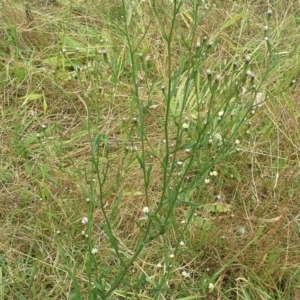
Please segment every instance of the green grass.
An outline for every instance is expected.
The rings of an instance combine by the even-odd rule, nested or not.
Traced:
[[[191,0],[157,1],[68,1],[56,0],[25,4],[21,1],[1,2],[0,75],[0,226],[0,299],[179,299],[296,299],[300,298],[299,253],[300,231],[298,205],[299,179],[299,75],[300,67],[299,42],[299,9],[296,2],[236,1],[215,2]]]

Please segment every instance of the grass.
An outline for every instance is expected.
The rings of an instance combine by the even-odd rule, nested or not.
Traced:
[[[0,299],[277,299],[298,299],[300,294],[299,267],[299,218],[298,205],[299,179],[299,60],[299,9],[296,1],[227,1],[223,3],[204,1],[100,1],[68,1],[59,0],[29,3],[2,1],[0,52],[1,56],[0,143],[1,167]]]

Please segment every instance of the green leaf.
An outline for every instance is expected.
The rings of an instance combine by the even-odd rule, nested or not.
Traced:
[[[25,69],[22,69],[18,70],[15,74],[16,78],[18,83],[21,83],[25,78],[27,74],[27,71]]]
[[[223,25],[220,30],[221,31],[222,31],[230,27],[236,23],[241,19],[242,19],[244,14],[243,13],[239,13],[241,14],[238,14],[227,20],[228,21],[224,24]]]
[[[131,162],[126,168],[126,170],[129,170],[136,166],[138,163],[138,159],[136,158],[134,158]]]
[[[24,99],[29,100],[35,100],[43,97],[43,94],[30,94],[26,95],[20,98],[20,100],[26,100]]]
[[[64,36],[64,47],[71,47],[75,49],[76,49],[76,47],[80,48],[83,46],[80,43],[70,37],[66,36],[65,38]]]
[[[126,189],[125,190],[123,193],[124,198],[125,197],[136,196],[140,196],[144,195],[144,193],[140,191],[133,191]]]
[[[196,295],[194,296],[189,296],[182,298],[176,299],[179,300],[187,300],[200,299],[201,298],[200,295]]]
[[[204,230],[205,231],[209,230],[211,226],[211,222],[203,217],[199,216],[195,216],[197,217],[194,217],[192,223],[194,227],[195,225],[195,227],[200,229],[200,228]]]
[[[217,203],[211,203],[205,204],[202,206],[201,207],[203,211],[211,213],[223,213],[230,212],[232,208],[232,205],[224,203],[219,203],[215,202]]]

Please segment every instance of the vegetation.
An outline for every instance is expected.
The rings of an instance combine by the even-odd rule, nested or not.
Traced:
[[[300,66],[299,1],[270,1],[142,0],[33,1],[27,3],[16,1],[1,1],[0,77],[0,153],[1,157],[0,198],[0,260],[0,299],[179,299],[300,299],[299,258],[300,227],[299,222],[299,82]]]

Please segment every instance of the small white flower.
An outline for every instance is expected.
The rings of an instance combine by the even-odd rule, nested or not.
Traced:
[[[82,236],[84,236],[86,238],[88,238],[88,235],[84,230],[81,232]]]
[[[144,214],[148,214],[150,211],[149,207],[145,206],[145,208],[144,206],[142,210]]]
[[[210,289],[208,290],[213,290],[215,286],[214,285],[213,283],[209,283],[208,288]]]
[[[248,55],[245,57],[245,60],[248,64],[250,62],[251,58],[252,57]]]
[[[185,224],[186,222],[187,221],[183,220],[182,219],[181,224]]]
[[[186,271],[182,271],[182,273],[181,273],[185,278],[189,278],[190,276],[191,275],[187,272]]]
[[[161,263],[159,263],[155,266],[158,268],[162,268],[163,267]]]
[[[55,232],[59,235],[60,234],[60,230],[58,230]]]
[[[45,124],[43,124],[41,125],[42,129],[46,129],[47,127],[47,125]]]
[[[200,48],[201,45],[199,41],[196,43],[196,47],[197,49]]]
[[[88,223],[88,217],[83,217],[81,221],[82,224],[84,225]]]
[[[174,254],[170,254],[169,256],[172,260],[175,256]]]
[[[216,171],[212,171],[211,173],[210,171],[210,176],[218,177],[216,176],[218,176],[218,172]]]
[[[97,254],[98,253],[98,249],[96,248],[92,248],[91,253],[92,254]]]
[[[178,244],[180,244],[180,246],[184,246],[185,245],[184,241],[182,241]]]
[[[86,202],[90,202],[90,199],[88,198],[86,198]]]
[[[220,133],[214,133],[213,137],[216,139],[214,140],[216,140],[220,143],[222,143],[223,139]]]
[[[138,149],[137,146],[133,145],[135,146],[126,146],[126,150],[131,151],[136,151]]]
[[[246,73],[246,75],[250,77],[252,74],[253,73],[249,70],[247,70]]]
[[[215,80],[217,82],[219,82],[221,79],[221,75],[217,74],[219,75],[216,75]]]
[[[188,129],[189,128],[189,124],[187,123],[183,123],[182,127],[184,128],[182,129]]]
[[[205,179],[205,184],[209,184],[210,183],[210,179],[208,178]]]
[[[239,145],[240,144],[240,140],[236,139],[235,142],[236,145]]]
[[[266,41],[269,41],[269,38],[268,37],[264,37],[265,42]]]
[[[179,166],[183,165],[183,162],[182,161],[178,161],[175,163]]]
[[[224,111],[219,111],[218,114],[219,117],[222,117],[224,115]]]
[[[210,138],[208,141],[209,144],[212,144],[213,142],[214,141]]]
[[[266,24],[264,27],[264,31],[268,31],[269,28]]]

